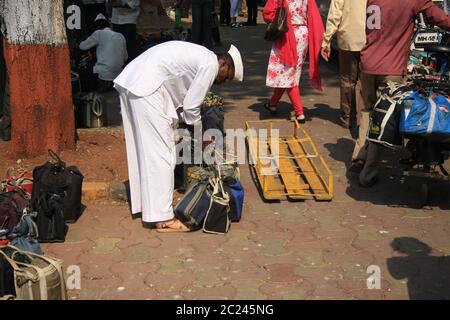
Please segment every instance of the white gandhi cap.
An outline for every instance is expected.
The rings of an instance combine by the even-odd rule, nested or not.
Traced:
[[[240,52],[239,51],[234,45],[231,45],[229,50],[228,52],[232,58],[234,65],[235,75],[234,80],[243,81],[243,64]]]
[[[104,15],[100,13],[100,14],[97,15],[94,21],[101,20],[107,20],[105,16]]]

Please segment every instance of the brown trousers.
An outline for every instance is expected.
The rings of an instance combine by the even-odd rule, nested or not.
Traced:
[[[351,51],[339,50],[339,59],[340,81],[340,107],[341,117],[346,121],[352,120],[356,119],[357,113],[357,98],[356,89],[360,74],[359,70],[360,58],[360,51]]]
[[[362,73],[361,74],[361,93],[363,101],[363,106],[360,112],[360,117],[359,136],[356,142],[352,158],[353,161],[360,160],[365,161],[365,165],[364,168],[360,174],[360,182],[365,185],[377,175],[380,152],[383,147],[377,144],[367,142],[367,136],[369,128],[370,114],[374,108],[379,96],[380,91],[386,86],[388,80],[401,83],[405,80],[403,76],[373,75]]]

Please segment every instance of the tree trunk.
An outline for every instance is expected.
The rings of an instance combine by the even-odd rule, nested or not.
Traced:
[[[3,11],[6,28],[7,37],[5,41],[4,52],[10,83],[10,95],[12,126],[12,152],[18,156],[34,156],[46,153],[49,148],[58,152],[63,149],[75,147],[75,139],[74,116],[72,101],[69,51],[66,38],[63,11],[63,0],[44,1],[40,0],[4,0],[4,6]]]

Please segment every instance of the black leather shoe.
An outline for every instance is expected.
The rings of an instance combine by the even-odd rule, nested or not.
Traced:
[[[268,110],[269,110],[270,114],[273,116],[275,116],[277,113],[277,106],[270,105],[269,101],[264,104],[264,108]]]

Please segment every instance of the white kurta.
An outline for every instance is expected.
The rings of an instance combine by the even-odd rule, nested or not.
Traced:
[[[216,55],[204,47],[186,42],[172,41],[151,48],[131,62],[115,80],[115,85],[120,94],[120,98],[126,143],[131,197],[132,214],[142,212],[142,221],[153,222],[169,220],[174,217],[172,204],[174,181],[174,169],[176,162],[176,157],[174,135],[174,127],[178,120],[178,114],[188,124],[192,124],[200,120],[200,106],[218,73],[218,64]]]

